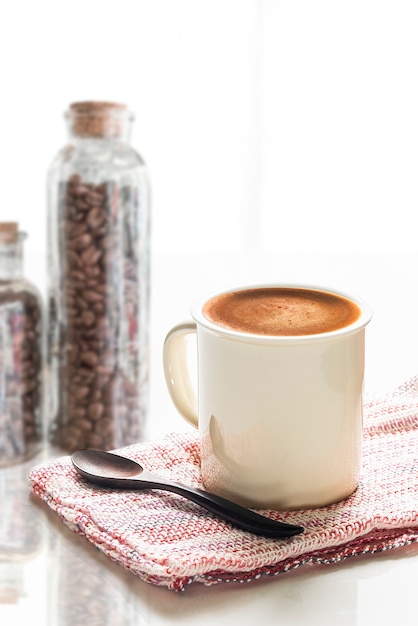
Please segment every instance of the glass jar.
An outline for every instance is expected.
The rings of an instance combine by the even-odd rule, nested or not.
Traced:
[[[149,183],[144,161],[129,144],[130,131],[133,117],[124,105],[102,102],[73,103],[66,114],[70,142],[58,154],[50,169],[48,177],[49,243],[48,280],[49,304],[48,346],[50,441],[69,452],[86,447],[109,449],[125,446],[143,439],[148,408],[149,338],[149,236],[150,232]]]
[[[23,277],[23,244],[26,234],[18,231],[18,224],[13,222],[2,222],[0,226],[0,466],[5,466],[22,461],[34,455],[41,447],[43,438],[42,399],[42,309],[40,295],[36,287]]]

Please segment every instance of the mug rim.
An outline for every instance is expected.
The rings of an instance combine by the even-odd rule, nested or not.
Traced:
[[[255,283],[220,289],[199,297],[192,305],[190,310],[192,317],[197,324],[216,334],[234,339],[251,343],[279,343],[283,344],[296,343],[312,343],[337,339],[356,333],[365,328],[372,318],[373,312],[369,304],[362,298],[354,294],[332,287],[307,283],[285,282]],[[203,306],[211,299],[230,292],[237,292],[255,289],[267,289],[269,288],[284,288],[301,289],[309,291],[319,291],[343,297],[357,304],[361,312],[359,317],[352,323],[341,328],[321,333],[300,335],[264,335],[231,329],[220,325],[210,320],[203,315]]]

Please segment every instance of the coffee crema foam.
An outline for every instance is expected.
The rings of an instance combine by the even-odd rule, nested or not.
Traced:
[[[207,302],[203,308],[203,314],[207,319],[220,326],[231,330],[258,335],[279,336],[295,336],[310,335],[330,332],[347,327],[356,321],[360,316],[361,312],[359,306],[354,302],[342,296],[324,291],[301,288],[275,287],[267,287],[230,292],[216,296]]]

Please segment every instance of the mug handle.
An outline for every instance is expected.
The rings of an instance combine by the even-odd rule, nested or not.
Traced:
[[[168,333],[165,339],[163,349],[163,364],[166,383],[172,400],[176,408],[188,423],[197,428],[198,424],[197,396],[191,381],[187,365],[187,337],[197,333],[197,324],[191,321],[181,323],[173,327]]]

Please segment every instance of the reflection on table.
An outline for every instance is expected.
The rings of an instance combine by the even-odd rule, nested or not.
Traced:
[[[29,514],[27,476],[31,462],[4,468],[0,468],[0,504],[1,508],[0,521],[0,604],[7,604],[17,603],[26,593],[24,578],[25,564],[33,559],[40,550],[44,539],[42,528],[35,517]]]

